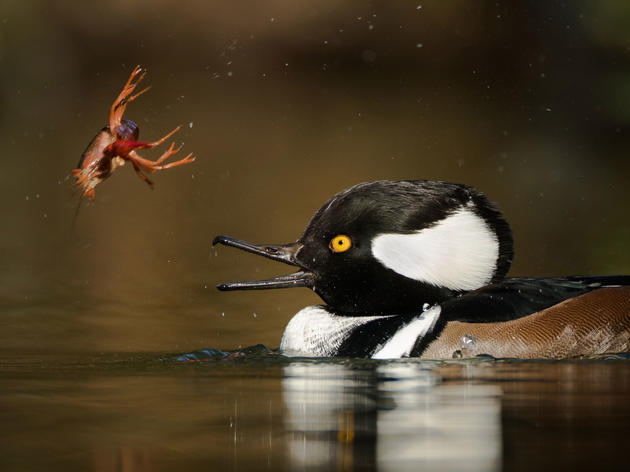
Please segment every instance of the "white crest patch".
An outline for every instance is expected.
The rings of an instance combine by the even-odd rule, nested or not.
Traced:
[[[281,342],[280,348],[286,356],[306,356],[323,357],[334,356],[345,339],[352,333],[353,329],[371,321],[389,317],[384,315],[380,316],[360,316],[352,317],[335,315],[321,306],[309,306],[299,311],[290,321],[285,329]]]
[[[421,315],[399,329],[372,357],[374,359],[391,359],[404,357],[408,356],[415,345],[416,341],[424,336],[433,330],[441,312],[441,307],[437,305],[422,313]]]
[[[463,207],[431,227],[409,234],[381,234],[374,238],[371,248],[373,256],[386,267],[408,278],[455,290],[473,290],[484,286],[491,280],[495,270],[499,253],[499,243],[497,237],[483,219],[468,208]]]

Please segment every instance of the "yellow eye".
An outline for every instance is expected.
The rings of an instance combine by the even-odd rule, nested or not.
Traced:
[[[332,251],[336,253],[346,252],[352,245],[351,239],[345,235],[336,235],[330,242],[329,246]]]

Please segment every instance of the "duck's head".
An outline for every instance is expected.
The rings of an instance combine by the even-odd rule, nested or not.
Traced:
[[[312,218],[301,237],[293,243],[278,245],[253,244],[226,236],[217,236],[213,242],[237,248],[294,266],[300,270],[290,275],[264,280],[224,283],[217,286],[218,290],[240,290],[303,287],[311,288],[339,314],[410,313],[420,311],[425,303],[433,304],[502,279],[509,269],[513,256],[512,236],[508,225],[496,207],[481,193],[465,185],[427,181],[377,181],[360,184],[338,193],[322,206]]]

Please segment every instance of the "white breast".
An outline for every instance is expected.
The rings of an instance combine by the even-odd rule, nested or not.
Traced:
[[[352,333],[353,329],[364,324],[377,319],[387,318],[389,316],[371,316],[357,317],[339,316],[331,313],[321,306],[309,306],[298,312],[290,321],[285,329],[281,342],[280,348],[284,354],[292,356],[306,356],[323,357],[334,356],[346,338]]]

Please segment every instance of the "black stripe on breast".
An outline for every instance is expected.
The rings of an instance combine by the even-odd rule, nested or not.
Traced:
[[[384,318],[370,321],[354,329],[341,345],[336,356],[345,357],[358,357],[367,358],[372,356],[377,349],[394,335],[408,320],[402,316],[391,316]]]

